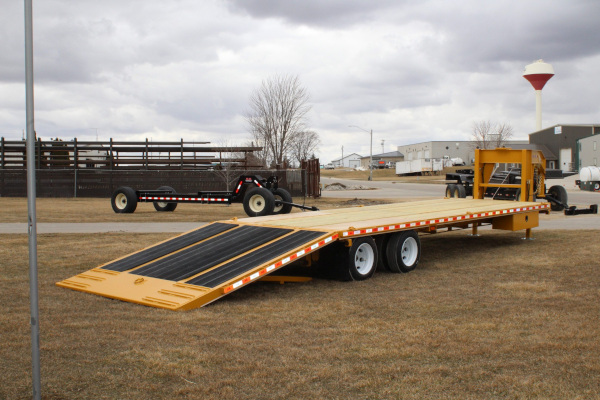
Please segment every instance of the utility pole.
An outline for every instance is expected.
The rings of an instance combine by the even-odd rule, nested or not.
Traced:
[[[373,133],[372,129],[369,131],[360,127],[353,125],[348,126],[350,127],[354,127],[364,131],[368,133],[370,133],[370,153],[369,166],[370,174],[368,180],[371,181],[372,181],[372,149]]]
[[[32,0],[24,0],[25,16],[25,66],[26,88],[26,123],[27,179],[29,258],[30,314],[31,336],[32,373],[33,399],[37,400],[41,399],[41,387],[39,329],[38,280],[37,249],[36,189],[35,158],[34,94],[33,65],[33,51]]]

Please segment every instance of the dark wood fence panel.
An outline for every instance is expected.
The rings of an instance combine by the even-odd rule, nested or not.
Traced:
[[[213,191],[232,190],[236,180],[240,174],[251,174],[266,177],[273,175],[278,176],[280,186],[287,189],[294,196],[300,196],[304,194],[301,176],[304,174],[298,170],[284,170],[276,171],[266,170],[244,171],[231,171],[228,175],[223,171],[153,170],[111,170],[89,169],[85,170],[41,169],[36,171],[37,190],[37,197],[109,197],[116,188],[122,186],[127,186],[137,189],[155,189],[161,186],[170,186],[180,193],[195,193],[199,191]],[[27,174],[26,170],[0,170],[0,197],[27,197],[26,184]],[[229,189],[225,182],[230,180]]]
[[[320,189],[320,164],[319,159],[313,159],[311,160],[303,161],[301,166],[302,170],[306,171],[304,178],[305,190],[308,197],[318,198],[321,194]]]

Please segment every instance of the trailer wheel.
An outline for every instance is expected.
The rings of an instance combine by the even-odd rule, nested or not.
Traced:
[[[352,245],[348,251],[347,268],[352,279],[357,281],[369,279],[374,273],[377,267],[377,247],[372,237],[362,237],[352,241]]]
[[[277,188],[273,193],[275,200],[279,200],[284,201],[290,203],[293,201],[292,197],[288,191],[281,188]],[[292,209],[292,205],[288,204],[281,204],[274,206],[273,214],[285,214],[290,213]]]
[[[111,195],[111,203],[114,213],[133,213],[137,206],[137,196],[135,192],[132,188],[128,187],[120,187]]]
[[[248,216],[252,217],[270,215],[274,209],[274,201],[275,201],[273,193],[267,189],[260,187],[254,187],[249,189],[244,197],[243,204],[244,210]]]
[[[171,212],[175,210],[177,206],[177,203],[172,203],[160,201],[155,201],[157,202],[153,202],[154,207],[156,211],[163,212]],[[157,189],[160,190],[167,190],[171,193],[176,193],[176,192],[172,187],[166,186],[162,186]]]
[[[390,235],[386,234],[384,235],[379,235],[375,236],[375,240],[378,252],[378,256],[377,271],[384,271],[391,272],[387,259],[386,255],[386,250],[389,240]]]
[[[404,273],[412,271],[417,267],[420,257],[421,250],[420,241],[418,235],[415,231],[405,231],[392,234],[389,240],[386,251],[386,255],[388,262],[391,271],[397,273],[403,272]]]
[[[451,198],[455,196],[456,186],[455,184],[448,184],[446,188],[445,197]]]
[[[549,188],[548,192],[551,196],[559,201],[564,204],[568,204],[568,197],[565,187],[558,185],[556,185]],[[551,210],[556,211],[560,211],[564,210],[564,206],[557,204],[551,202]]]
[[[466,191],[465,187],[461,184],[456,184],[458,185],[455,185],[454,197],[461,198],[466,198]]]

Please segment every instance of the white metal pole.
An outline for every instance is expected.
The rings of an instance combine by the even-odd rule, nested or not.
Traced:
[[[542,128],[542,90],[535,90],[536,102],[536,131],[540,131]]]
[[[38,294],[37,247],[36,191],[35,160],[35,142],[33,80],[33,39],[32,16],[32,0],[24,0],[25,12],[25,44],[26,100],[26,124],[27,136],[26,141],[27,153],[27,181],[28,215],[29,259],[30,303],[31,342],[32,350],[32,382],[34,399],[41,399],[40,349],[39,340],[39,317]]]
[[[369,181],[372,181],[372,173],[373,169],[372,158],[372,150],[373,132],[371,128],[370,133],[370,172]]]

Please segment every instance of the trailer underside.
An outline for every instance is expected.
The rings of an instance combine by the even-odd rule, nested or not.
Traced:
[[[145,305],[175,310],[185,310],[200,307],[228,294],[324,247],[339,240],[349,241],[359,237],[383,235],[408,230],[433,233],[456,227],[476,229],[478,225],[491,223],[493,228],[508,230],[530,230],[538,225],[538,214],[551,208],[548,203],[495,201],[490,200],[454,198],[318,211],[309,213],[297,213],[215,222],[102,265],[57,283],[58,286]]]

